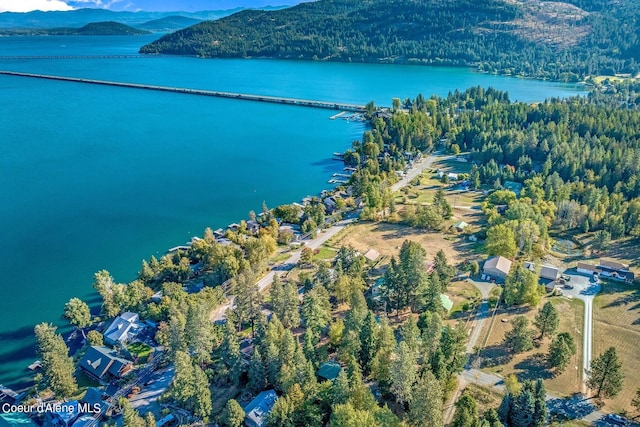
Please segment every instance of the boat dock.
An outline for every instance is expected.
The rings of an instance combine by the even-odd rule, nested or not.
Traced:
[[[343,111],[330,117],[331,120],[336,120],[334,119],[339,118],[348,113],[346,112],[348,111]]]
[[[349,104],[315,100],[310,100],[261,95],[205,90],[143,84],[111,81],[59,76],[9,71],[0,71],[0,75],[35,78],[88,84],[129,88],[150,90],[185,94],[207,96],[261,102],[281,104],[335,110],[339,110],[355,112],[364,112],[365,108],[364,105]]]
[[[4,386],[0,384],[0,401],[4,401],[8,400],[14,402],[19,402],[25,395],[25,393],[18,393],[11,389]]]
[[[42,363],[40,360],[36,360],[36,361],[29,365],[28,368],[28,369],[32,371],[42,368]]]

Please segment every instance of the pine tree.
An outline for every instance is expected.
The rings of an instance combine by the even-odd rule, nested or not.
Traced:
[[[249,363],[248,372],[248,382],[247,387],[253,394],[257,394],[265,389],[267,385],[267,375],[262,357],[257,346],[255,346]]]
[[[413,397],[412,392],[415,383],[417,379],[417,362],[415,353],[411,350],[405,342],[401,342],[396,346],[395,353],[395,357],[392,362],[390,371],[391,383],[391,391],[395,396],[397,402],[401,404],[410,403]]]
[[[419,427],[439,427],[443,426],[443,394],[440,383],[429,369],[425,369],[413,390],[413,394],[409,408],[409,418],[412,426]]]
[[[479,427],[479,422],[477,404],[474,398],[467,393],[463,393],[462,395],[455,404],[456,408],[453,419],[452,427]]]
[[[377,350],[378,338],[378,325],[375,319],[374,315],[371,311],[367,311],[367,314],[363,322],[359,337],[361,344],[359,362],[363,369],[365,375],[369,375],[371,368],[371,364]]]
[[[396,345],[394,333],[386,318],[383,318],[381,322],[379,333],[379,340],[378,349],[371,363],[371,375],[380,385],[385,390],[387,390],[391,381],[391,377],[390,373],[393,351]]]
[[[221,417],[221,421],[224,426],[229,427],[240,427],[243,425],[245,417],[245,413],[243,409],[235,399],[231,399],[227,401]]]
[[[346,403],[350,395],[350,387],[347,375],[344,369],[340,371],[340,372],[333,385],[332,404],[342,404]]]
[[[577,349],[572,335],[566,332],[564,332],[557,335],[550,344],[548,357],[547,359],[548,365],[552,368],[556,368],[559,372],[563,372],[566,368],[572,356],[575,355]]]
[[[47,383],[52,390],[58,397],[65,398],[71,396],[77,389],[77,382],[73,375],[75,371],[75,367],[72,358],[68,356],[69,351],[67,345],[59,334],[56,334],[56,327],[50,324],[44,323],[35,326],[34,330],[36,337],[37,350],[42,362],[43,375]]]
[[[128,399],[124,397],[120,397],[118,401],[121,410],[122,416],[122,427],[145,427],[145,421],[132,406]]]
[[[617,355],[616,347],[609,347],[603,354],[592,360],[586,383],[588,387],[596,392],[596,396],[608,398],[615,397],[622,389],[623,380],[624,376],[621,370],[622,366]]]
[[[505,345],[515,353],[519,353],[530,350],[533,346],[532,334],[528,327],[528,319],[523,316],[517,316],[512,322],[512,329],[505,334]]]
[[[540,339],[543,339],[546,334],[552,335],[556,332],[559,325],[559,316],[557,311],[554,305],[549,300],[542,308],[535,317],[534,324],[540,332]]]
[[[194,381],[193,385],[194,389],[194,395],[192,398],[192,402],[190,406],[194,414],[205,422],[209,419],[212,409],[212,402],[208,379],[204,371],[197,364],[193,366],[193,375]]]
[[[155,427],[156,425],[156,421],[153,412],[147,412],[145,415],[144,419],[145,427]]]

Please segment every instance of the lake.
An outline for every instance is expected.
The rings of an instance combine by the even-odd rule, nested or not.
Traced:
[[[364,124],[330,119],[333,111],[262,103],[16,77],[0,76],[0,195],[0,254],[0,383],[17,387],[29,374],[25,367],[35,359],[32,334],[33,325],[44,321],[62,325],[63,305],[75,295],[95,305],[97,299],[91,288],[93,273],[107,268],[119,283],[134,280],[142,259],[161,255],[170,247],[183,244],[209,226],[215,229],[247,217],[250,210],[260,211],[263,200],[270,206],[292,202],[326,189],[332,173],[343,170],[341,163],[331,160],[332,152],[345,150],[364,131]],[[445,96],[451,91],[478,85],[508,91],[512,100],[540,101],[548,97],[565,97],[583,93],[581,86],[480,74],[467,69],[393,65],[265,60],[208,60],[180,57],[102,58],[72,58],[79,55],[134,55],[140,46],[158,37],[153,35],[133,37],[50,36],[36,37],[3,37],[0,46],[0,69],[15,71],[360,104],[373,100],[379,105],[390,105],[392,97],[413,98],[418,94]],[[8,56],[66,56],[70,59],[15,59]]]

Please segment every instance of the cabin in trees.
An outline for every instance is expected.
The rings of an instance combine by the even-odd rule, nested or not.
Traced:
[[[139,322],[139,317],[137,313],[125,312],[114,319],[114,320],[107,329],[104,334],[104,342],[110,345],[125,344],[133,339],[139,332],[142,327]]]
[[[263,427],[266,425],[268,416],[278,397],[274,390],[268,390],[260,393],[244,408],[245,414],[245,424],[249,427]]]
[[[316,374],[321,380],[325,380],[334,381],[339,375],[342,370],[340,364],[334,361],[327,361],[321,365]]]
[[[483,273],[486,279],[491,279],[493,278],[503,280],[506,278],[510,271],[512,263],[512,261],[502,256],[496,256],[490,258],[485,261],[483,268]]]
[[[89,376],[98,380],[102,380],[109,376],[120,378],[127,374],[133,367],[133,362],[123,358],[119,357],[116,351],[103,346],[91,346],[79,363],[79,367]]]

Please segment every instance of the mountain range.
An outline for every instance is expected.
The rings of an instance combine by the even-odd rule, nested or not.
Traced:
[[[240,11],[245,8],[239,8],[220,10],[205,10],[197,12],[172,11],[160,12],[140,11],[136,12],[120,11],[112,11],[104,9],[84,8],[70,11],[52,11],[48,12],[34,11],[25,13],[9,12],[0,13],[0,29],[47,29],[63,27],[81,27],[90,23],[103,22],[118,22],[126,25],[151,31],[171,31],[186,27],[205,20],[216,20]],[[288,6],[266,6],[260,10],[277,10]]]

